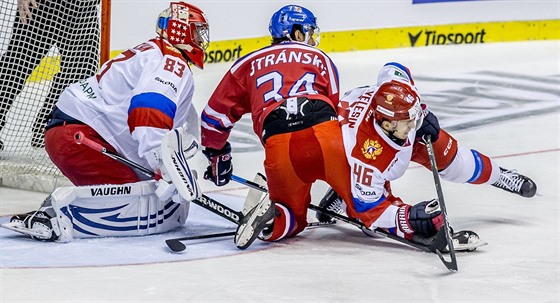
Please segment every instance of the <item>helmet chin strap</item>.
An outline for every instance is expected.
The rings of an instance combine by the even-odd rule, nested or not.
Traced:
[[[400,146],[403,146],[406,142],[406,140],[400,139],[394,136],[394,132],[396,131],[390,131],[389,133],[388,131],[388,136],[392,141]]]
[[[315,43],[311,44],[309,42],[311,38],[311,35],[309,34],[309,30],[306,34],[305,32],[305,43],[311,46],[315,47],[319,46],[318,45],[317,41],[314,40],[314,42]]]
[[[400,146],[404,146],[405,142],[406,144],[406,139],[400,139],[395,136],[394,135],[394,134],[396,130],[388,130],[382,126],[382,123],[378,122],[378,124],[388,137],[390,139],[395,143]],[[392,125],[392,122],[391,123]]]
[[[181,49],[179,49],[180,52],[185,59],[190,63],[194,64],[187,54],[185,50]]]
[[[304,39],[303,41],[299,41],[296,39],[292,38],[290,34],[287,34],[286,37],[290,40],[288,41],[292,41],[304,43],[314,47],[317,47],[318,45],[317,41],[315,39],[313,44],[310,44],[309,42],[311,39],[312,38],[308,30],[307,33],[304,34]],[[302,31],[298,31],[301,32],[303,35],[303,32]]]

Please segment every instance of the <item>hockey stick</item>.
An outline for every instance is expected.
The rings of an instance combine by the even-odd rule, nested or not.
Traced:
[[[168,239],[165,241],[168,247],[174,252],[181,252],[185,250],[186,249],[186,245],[184,245],[181,241],[195,240],[200,239],[205,239],[221,237],[230,236],[234,236],[236,232],[222,232],[224,233],[220,233],[201,235],[193,236],[177,238],[172,239]]]
[[[236,232],[224,232],[222,233],[218,233],[202,235],[193,236],[176,238],[168,239],[165,241],[170,250],[174,252],[181,252],[186,249],[186,245],[182,241],[196,240],[201,239],[206,239],[219,237],[223,237],[234,236]],[[335,224],[336,223],[324,222],[313,222],[308,224],[308,227],[313,227],[318,226]]]
[[[368,233],[365,231],[371,231],[371,229],[367,228],[363,223],[359,221],[340,214],[336,213],[310,203],[309,208],[315,211],[321,212],[342,221],[353,225],[361,229],[364,233]],[[436,253],[428,246],[413,242],[410,241],[390,233],[384,229],[376,228],[373,232],[407,245],[418,249],[427,252]],[[254,182],[245,179],[237,176],[233,175],[231,179],[252,188],[263,191],[263,192],[267,192],[267,188]],[[444,265],[448,266],[444,262]]]
[[[443,217],[443,229],[445,233],[445,238],[447,242],[449,254],[450,254],[450,260],[445,260],[442,254],[439,249],[436,249],[436,253],[444,264],[450,271],[454,272],[458,271],[458,267],[455,252],[453,245],[453,241],[451,235],[448,217],[441,185],[441,181],[439,175],[435,158],[433,147],[431,140],[431,136],[428,135],[426,141],[426,146],[431,165],[434,180],[438,198],[441,210]]]
[[[193,236],[176,238],[168,239],[165,241],[170,250],[174,252],[181,252],[185,250],[187,246],[181,241],[186,241],[200,239],[206,239],[220,237],[234,236],[237,232],[224,232],[222,233],[218,233],[202,235]],[[316,227],[326,225],[332,225],[337,223],[335,222],[312,222],[308,223],[307,227]]]

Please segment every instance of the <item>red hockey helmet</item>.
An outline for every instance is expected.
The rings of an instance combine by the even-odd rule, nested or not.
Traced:
[[[383,83],[377,90],[373,98],[374,102],[374,119],[379,122],[381,122],[385,119],[390,121],[409,120],[414,120],[419,121],[421,118],[421,111],[420,98],[414,88],[405,83],[393,80],[393,81]]]
[[[204,13],[196,6],[182,2],[171,2],[170,7],[160,13],[156,23],[156,33],[178,49],[183,50],[186,56],[199,68],[203,70],[204,57],[205,51],[209,44],[209,27],[207,19]]]

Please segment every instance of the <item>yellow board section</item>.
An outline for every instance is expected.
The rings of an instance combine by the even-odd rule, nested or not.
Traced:
[[[412,27],[349,31],[325,33],[321,38],[320,48],[327,52],[342,52],[346,51],[380,49],[410,47],[426,47],[434,45],[466,44],[542,40],[560,40],[560,20],[546,20],[544,21],[502,22],[459,24],[434,26],[420,26]]]
[[[319,48],[326,52],[344,52],[361,50],[384,49],[410,47],[428,47],[434,45],[485,43],[542,40],[560,40],[560,20],[554,20],[473,23],[430,26],[421,26],[397,28],[358,30],[322,33]],[[253,38],[212,42],[207,52],[206,63],[233,61],[255,50],[270,44],[270,37]]]
[[[39,82],[45,80],[51,80],[55,74],[59,71],[60,61],[60,56],[47,56],[42,59],[40,63],[34,70],[30,76],[27,81],[30,82]]]
[[[560,40],[560,19],[552,20],[491,22],[427,26],[358,30],[322,33],[319,48],[326,52],[343,52],[364,50],[398,48],[409,47],[428,47],[434,45],[466,44],[542,40]],[[249,53],[260,48],[270,45],[271,37],[264,37],[217,41],[212,41],[207,51],[205,64],[224,62],[232,62]],[[48,80],[58,71],[59,58],[54,57],[44,59],[27,81],[35,81],[44,80],[47,73],[52,73]],[[111,51],[111,59],[119,54],[121,50]]]

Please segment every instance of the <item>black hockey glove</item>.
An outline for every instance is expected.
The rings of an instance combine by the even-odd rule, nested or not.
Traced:
[[[209,159],[209,164],[206,171],[204,175],[204,179],[212,181],[216,186],[222,186],[228,184],[232,175],[233,171],[232,159],[231,154],[231,146],[229,142],[226,142],[225,146],[220,150],[209,148],[207,148],[201,152]]]
[[[439,137],[440,128],[438,120],[436,116],[431,112],[426,109],[425,110],[427,113],[423,120],[421,127],[417,130],[416,135],[416,140],[421,140],[421,142],[426,142],[428,134],[431,136],[431,142],[436,142]]]
[[[413,206],[407,205],[400,207],[397,213],[397,227],[403,232],[407,234],[418,234],[426,238],[434,236],[443,225],[443,217],[439,205],[439,201],[436,199],[432,199],[434,200],[421,202]]]

